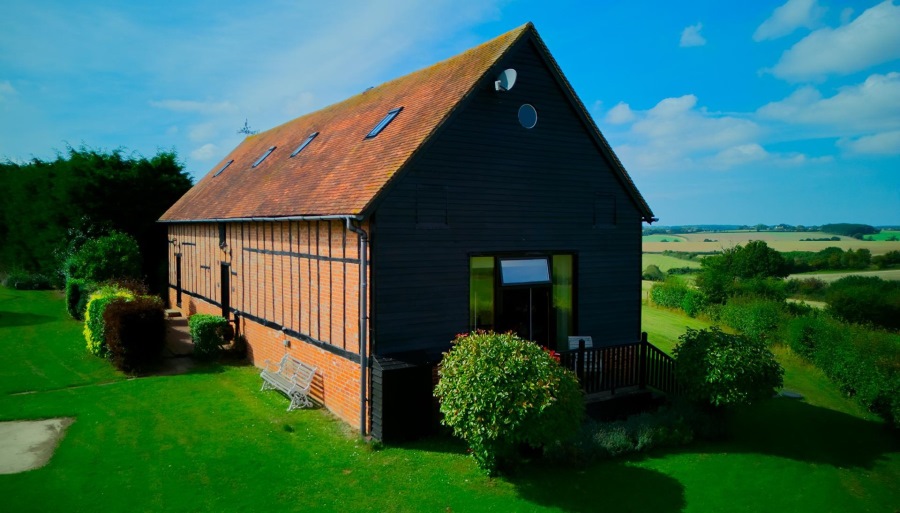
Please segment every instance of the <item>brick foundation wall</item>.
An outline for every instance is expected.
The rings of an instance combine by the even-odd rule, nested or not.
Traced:
[[[360,420],[360,367],[358,363],[293,337],[287,336],[281,332],[264,326],[252,320],[240,318],[241,332],[247,340],[248,348],[248,360],[256,366],[262,368],[267,360],[276,363],[287,353],[296,358],[318,368],[311,392],[313,399],[354,428],[358,428]],[[220,307],[194,297],[183,295],[181,311],[186,317],[196,313],[221,315]],[[170,289],[169,296],[170,304],[175,308],[175,291]],[[285,340],[290,340],[290,348],[284,345]],[[367,396],[371,398],[371,390]]]

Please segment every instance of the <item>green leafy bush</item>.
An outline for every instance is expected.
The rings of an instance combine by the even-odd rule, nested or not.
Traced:
[[[108,280],[120,278],[138,278],[141,273],[141,256],[139,248],[134,238],[127,234],[119,232],[113,232],[108,235],[87,241],[65,261],[64,266],[65,275],[70,278],[78,278],[100,283]]]
[[[709,430],[701,425],[707,421],[708,415],[703,415],[690,405],[682,403],[668,405],[655,411],[633,415],[624,420],[602,422],[589,419],[584,422],[575,436],[570,439],[556,442],[545,447],[544,454],[547,459],[572,464],[582,464],[632,453],[646,452],[656,448],[682,446],[691,443],[697,436],[697,431],[704,432]]]
[[[756,340],[767,343],[771,342],[777,333],[780,325],[785,320],[784,303],[755,297],[733,297],[720,309],[719,314],[720,320],[750,338]]]
[[[211,359],[217,357],[220,351],[220,346],[225,344],[226,333],[230,328],[228,321],[224,318],[220,316],[204,314],[195,314],[188,319],[189,328],[194,345],[194,355],[199,358],[204,359]]]
[[[108,352],[106,344],[106,331],[104,319],[104,312],[108,304],[115,298],[122,298],[129,300],[134,298],[134,294],[130,291],[113,286],[103,286],[91,294],[85,311],[83,332],[89,353],[99,356],[106,356]]]
[[[831,283],[826,292],[826,300],[829,305],[829,310],[837,316],[851,323],[872,323],[889,329],[900,330],[900,282],[883,280],[877,277],[848,276]]]
[[[71,317],[77,320],[83,320],[86,308],[91,294],[98,286],[94,283],[86,280],[74,278],[67,278],[65,283],[66,307],[67,311]]]
[[[15,271],[9,274],[3,281],[3,285],[18,290],[49,290],[53,288],[50,278],[40,273],[32,273]]]
[[[647,266],[644,270],[642,274],[642,279],[650,281],[663,281],[665,278],[665,273],[656,265],[652,264]]]
[[[481,331],[457,336],[450,351],[445,354],[439,368],[439,380],[434,393],[439,400],[444,424],[451,427],[454,433],[468,443],[479,466],[492,473],[514,462],[518,455],[517,450],[524,444],[536,448],[570,437],[577,431],[584,409],[582,393],[574,374],[560,366],[552,356],[535,343],[523,340],[511,333],[503,334]]]
[[[717,326],[708,329],[696,330],[688,328],[685,334],[680,337],[674,351],[678,381],[686,398],[697,403],[719,408],[748,404],[770,397],[783,385],[783,370],[763,341],[742,336],[724,333]]]
[[[807,358],[817,366],[847,394],[855,397],[860,403],[896,427],[900,427],[900,335],[875,330],[859,325],[849,325],[820,312],[813,312],[787,322],[783,331],[783,338],[793,351]]]
[[[650,298],[654,304],[667,308],[679,309],[685,295],[690,288],[680,279],[671,277],[660,283],[654,284],[650,292]]]
[[[159,296],[137,296],[130,300],[122,297],[115,297],[107,304],[103,314],[106,345],[113,364],[119,369],[126,372],[138,372],[144,370],[158,360],[164,347],[165,335],[164,306]]]
[[[651,290],[650,297],[654,304],[668,308],[684,310],[689,316],[694,317],[702,311],[705,305],[705,300],[703,294],[699,291],[691,287],[679,278],[669,277],[664,282],[655,284]]]

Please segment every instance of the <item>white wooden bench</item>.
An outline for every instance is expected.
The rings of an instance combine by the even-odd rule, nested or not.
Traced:
[[[317,369],[290,356],[286,353],[275,368],[269,360],[265,360],[265,366],[260,374],[263,381],[261,391],[269,389],[276,389],[287,395],[291,402],[287,410],[288,411],[303,407],[309,407],[313,405],[309,397],[310,388]]]

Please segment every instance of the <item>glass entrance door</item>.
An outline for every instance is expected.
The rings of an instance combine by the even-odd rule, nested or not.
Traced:
[[[512,331],[524,339],[533,341],[550,348],[554,331],[552,311],[551,290],[550,285],[533,285],[535,286],[500,287],[497,317],[497,326],[500,332]]]

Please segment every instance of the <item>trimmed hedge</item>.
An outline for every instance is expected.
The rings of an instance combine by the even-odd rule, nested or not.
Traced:
[[[160,298],[153,296],[137,296],[132,299],[121,297],[115,297],[110,300],[103,313],[106,345],[113,364],[119,369],[126,372],[141,372],[158,361],[164,346],[165,335],[164,307]]]
[[[98,356],[106,356],[108,352],[106,344],[106,329],[103,314],[108,304],[116,298],[134,299],[134,294],[130,291],[112,286],[104,286],[91,294],[89,301],[85,310],[83,331],[89,352]]]
[[[42,274],[37,273],[17,272],[11,272],[3,281],[3,285],[18,290],[49,290],[53,288],[52,283],[50,278]]]
[[[556,359],[536,343],[524,340],[511,333],[480,332],[458,335],[439,365],[439,380],[434,393],[439,400],[444,424],[452,428],[454,433],[468,443],[479,466],[491,473],[512,466],[519,458],[518,450],[524,445],[540,448],[560,440],[565,440],[576,433],[584,412],[582,392],[574,374],[560,366]]]
[[[97,289],[97,284],[86,280],[73,278],[67,278],[65,283],[66,307],[67,311],[72,318],[80,321],[84,319],[85,312],[91,293]]]
[[[651,290],[650,296],[653,303],[667,308],[680,309],[686,312],[690,317],[694,317],[702,311],[705,305],[705,298],[701,292],[691,287],[678,278],[668,278],[662,283],[655,284]]]
[[[204,314],[195,314],[188,319],[191,337],[194,344],[194,350],[193,354],[197,357],[203,359],[211,359],[217,357],[220,351],[220,346],[225,345],[225,336],[227,331],[230,327],[228,320],[220,316]]]
[[[870,329],[863,326],[846,324],[823,313],[815,312],[792,319],[785,326],[781,335],[794,352],[808,359],[818,367],[846,393],[855,397],[860,403],[895,427],[900,427],[900,335]]]

